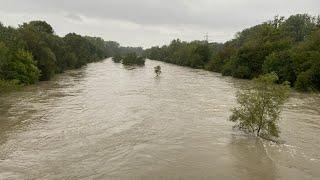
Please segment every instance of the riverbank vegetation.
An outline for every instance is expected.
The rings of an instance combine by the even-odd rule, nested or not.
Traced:
[[[237,78],[252,79],[264,74],[275,72],[278,77],[277,83],[281,83],[288,81],[292,87],[302,91],[320,91],[320,17],[314,17],[307,14],[297,14],[286,18],[277,16],[272,20],[246,29],[236,34],[235,38],[222,44],[216,43],[209,43],[205,41],[184,42],[179,40],[173,40],[170,45],[166,45],[161,47],[153,47],[145,51],[146,57],[170,63],[197,68],[201,68],[220,73],[227,76],[232,76]]]
[[[39,81],[45,80],[49,80],[57,73],[61,73],[69,69],[80,68],[88,63],[98,61],[108,57],[123,53],[130,53],[134,52],[142,54],[143,48],[125,47],[121,47],[117,42],[111,41],[106,41],[101,38],[97,37],[82,36],[75,33],[70,33],[61,38],[54,33],[53,27],[44,21],[32,21],[28,23],[24,23],[17,28],[7,27],[0,23],[0,92],[6,92],[17,87],[25,85],[33,84]]]
[[[239,90],[237,93],[237,101],[239,106],[231,110],[233,114],[229,117],[229,121],[236,122],[236,127],[248,133],[256,134],[257,136],[269,139],[271,139],[275,137],[279,137],[279,130],[278,123],[283,105],[289,96],[289,91],[290,91],[288,82],[285,82],[280,85],[274,83],[280,79],[274,72],[269,74],[263,75],[258,78],[255,78],[253,82],[254,84],[252,88]]]
[[[17,80],[4,80],[0,79],[0,93],[10,92],[14,90],[17,90],[21,88],[21,86]]]

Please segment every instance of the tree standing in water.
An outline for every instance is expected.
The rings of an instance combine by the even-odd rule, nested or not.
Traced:
[[[259,78],[254,79],[254,85],[252,89],[246,90],[241,90],[237,92],[237,101],[239,106],[231,110],[234,113],[230,116],[229,120],[237,123],[236,127],[246,132],[255,134],[260,137],[268,138],[275,137],[279,137],[280,130],[279,132],[278,122],[280,118],[280,114],[282,110],[283,105],[289,96],[289,86],[287,82],[280,85],[274,83],[278,81],[278,77],[275,73],[271,73],[259,77]]]
[[[154,67],[154,71],[156,74],[156,76],[159,76],[161,73],[161,66],[157,65],[159,66]]]

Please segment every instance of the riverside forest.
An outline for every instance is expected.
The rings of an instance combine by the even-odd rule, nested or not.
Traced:
[[[115,41],[71,32],[64,35],[58,35],[51,24],[43,20],[33,20],[14,27],[0,23],[0,179],[182,179],[260,179],[318,179],[320,164],[320,109],[320,17],[308,14],[297,14],[286,17],[279,16],[251,27],[241,30],[231,39],[223,43],[205,40],[184,41],[178,38],[172,40],[168,45],[145,47],[124,46]]]
[[[17,28],[6,27],[0,23],[0,92],[9,91],[18,87],[21,86],[33,84],[39,81],[44,81],[49,80],[56,74],[71,69],[79,68],[91,62],[96,62],[115,55],[120,54],[135,53],[142,54],[143,50],[142,48],[127,47],[121,47],[117,42],[109,41],[105,41],[101,38],[97,37],[83,36],[74,33],[70,33],[62,37],[55,35],[52,27],[46,21],[32,21],[28,23],[24,23]]]
[[[202,68],[207,70],[221,73],[226,76],[230,76],[238,78],[251,79],[265,73],[275,72],[279,77],[279,83],[287,81],[296,89],[302,91],[320,91],[320,16],[314,17],[307,14],[292,15],[288,18],[277,16],[272,20],[246,29],[236,34],[235,38],[222,44],[220,43],[210,43],[201,41],[183,42],[178,39],[172,41],[170,45],[166,45],[161,47],[153,47],[145,51],[148,58],[194,68]]]

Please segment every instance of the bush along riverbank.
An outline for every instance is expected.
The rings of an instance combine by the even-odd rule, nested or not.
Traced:
[[[133,52],[140,54],[142,54],[143,50],[142,48],[126,47],[122,47],[116,42],[110,41],[106,41],[98,37],[82,36],[74,33],[70,33],[61,38],[54,33],[53,27],[44,21],[32,21],[28,23],[24,23],[17,28],[7,27],[0,23],[0,93],[9,92],[23,86],[33,84],[39,81],[49,80],[57,73],[61,73],[69,69],[80,68],[88,63],[98,61],[115,55],[116,54],[123,54]]]
[[[275,72],[279,78],[276,83],[289,82],[291,86],[300,91],[320,91],[320,16],[314,17],[307,14],[297,14],[286,18],[277,16],[272,20],[246,29],[236,34],[235,38],[225,43],[211,43],[204,41],[183,42],[178,39],[171,42],[171,44],[160,47],[153,47],[145,51],[145,56],[150,59],[158,60],[179,65],[205,69],[210,71],[219,72],[227,76],[232,76],[237,78],[252,79],[268,73]]]

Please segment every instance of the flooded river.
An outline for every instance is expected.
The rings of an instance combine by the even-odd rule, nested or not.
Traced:
[[[42,82],[38,85],[26,87],[23,91],[0,96],[0,179],[164,179],[207,179],[262,180],[285,179],[295,180],[308,179],[320,179],[320,95],[314,95],[293,93],[283,112],[283,118],[280,124],[282,144],[276,144],[245,135],[232,129],[233,123],[227,121],[231,109],[235,104],[235,93],[237,89],[248,85],[248,81],[234,79],[215,73],[147,60],[145,67],[132,69],[126,68],[108,59],[102,62],[90,64],[82,69],[69,71],[48,82]],[[152,68],[161,64],[163,74],[156,78]]]

